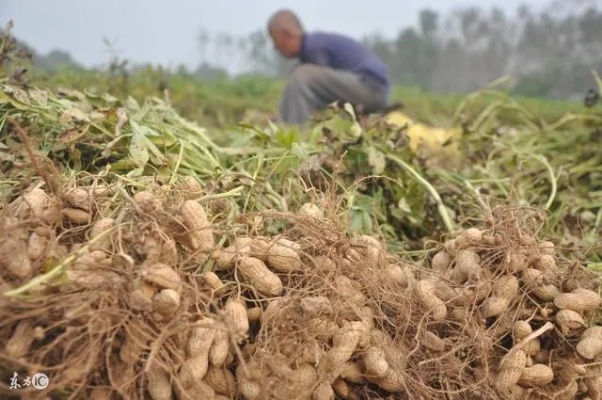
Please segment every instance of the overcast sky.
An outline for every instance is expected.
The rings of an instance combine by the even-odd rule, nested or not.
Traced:
[[[196,66],[201,60],[195,39],[201,26],[212,32],[226,32],[238,35],[243,35],[264,27],[268,16],[279,8],[290,7],[297,12],[308,29],[314,29],[338,31],[359,38],[364,34],[378,32],[392,38],[400,29],[416,23],[419,10],[425,7],[440,11],[466,5],[497,6],[513,12],[522,0],[432,0],[428,2],[384,0],[353,1],[345,0],[299,0],[295,1],[273,0],[172,0],[168,1],[146,0],[0,0],[0,23],[2,27],[10,18],[15,23],[13,34],[44,54],[56,48],[68,51],[79,62],[89,66],[106,62],[108,57],[102,39],[106,37],[115,42],[123,57],[138,63],[148,62],[170,66],[181,64]],[[550,0],[527,0],[532,7],[548,4]]]

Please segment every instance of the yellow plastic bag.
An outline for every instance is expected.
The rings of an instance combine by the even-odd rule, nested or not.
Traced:
[[[420,146],[425,146],[434,151],[442,150],[444,144],[452,139],[457,138],[461,135],[461,130],[456,128],[452,129],[447,129],[436,127],[432,127],[415,121],[403,113],[398,111],[394,111],[386,115],[386,119],[390,124],[400,127],[408,125],[407,134],[410,141],[410,147],[415,153]],[[457,147],[454,142],[447,146],[448,147]]]

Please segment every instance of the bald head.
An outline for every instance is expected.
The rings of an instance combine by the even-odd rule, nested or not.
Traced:
[[[272,15],[268,22],[268,32],[273,42],[275,47],[284,57],[291,58],[297,57],[300,53],[304,34],[302,26],[297,16],[291,10],[281,10]]]
[[[286,32],[290,34],[297,35],[301,35],[303,32],[302,24],[296,15],[292,11],[288,10],[281,10],[274,13],[268,22],[268,30],[271,32]]]

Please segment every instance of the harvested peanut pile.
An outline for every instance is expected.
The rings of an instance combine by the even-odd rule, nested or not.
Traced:
[[[12,394],[7,384],[15,371],[24,376],[44,371],[51,383],[43,395],[76,399],[244,399],[249,400],[418,399],[600,399],[602,395],[602,327],[594,325],[600,305],[599,277],[575,263],[558,258],[553,243],[539,240],[524,227],[515,210],[501,212],[493,224],[467,229],[441,245],[424,268],[387,253],[383,243],[369,236],[351,237],[317,205],[307,203],[296,213],[267,213],[225,217],[228,201],[214,208],[202,198],[199,184],[190,178],[173,186],[152,186],[128,193],[121,187],[81,181],[56,194],[38,187],[29,189],[3,206],[0,218],[1,358],[0,377],[3,393]],[[21,396],[33,398],[42,394],[32,388],[19,391]]]

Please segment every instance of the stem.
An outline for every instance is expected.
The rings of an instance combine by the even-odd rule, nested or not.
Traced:
[[[528,342],[542,335],[546,332],[550,330],[554,329],[554,324],[548,321],[548,322],[538,329],[525,337],[518,343],[513,346],[509,353],[513,351],[521,350]]]
[[[493,216],[490,208],[485,202],[480,193],[468,180],[464,180],[464,184],[474,195],[477,201],[483,210],[487,215],[489,217]]]
[[[206,130],[203,128],[199,127],[192,123],[186,120],[176,113],[173,113],[174,120],[181,124],[184,128],[195,133],[210,147],[214,150],[219,152],[220,148],[205,134]]]
[[[224,198],[235,197],[239,196],[244,189],[244,187],[243,186],[239,186],[227,192],[217,194],[213,194],[204,196],[197,199],[196,200],[200,202],[203,202],[216,199]]]
[[[170,179],[170,184],[174,184],[176,182],[177,178],[176,173],[179,169],[181,164],[182,164],[183,159],[184,147],[184,143],[180,140],[179,142],[180,148],[176,164],[174,167],[171,178]]]
[[[549,198],[545,206],[545,209],[548,210],[551,206],[555,199],[557,191],[557,181],[553,170],[551,166],[547,160],[545,156],[540,156],[536,158],[538,158],[540,162],[542,162],[548,171],[550,176],[550,181],[552,188]]]
[[[102,238],[115,230],[118,227],[114,227],[103,232],[93,239],[89,241],[86,245],[67,257],[50,271],[31,280],[25,284],[17,288],[8,291],[4,293],[4,296],[11,298],[15,298],[24,293],[40,285],[51,281],[65,271],[68,266],[74,261],[88,251],[91,245],[97,242]]]
[[[248,205],[256,185],[259,174],[262,168],[263,162],[264,162],[263,157],[260,153],[258,156],[257,163],[257,167],[253,173],[251,180],[252,181],[251,188],[245,200],[243,208],[243,212],[247,212]]]
[[[450,216],[439,194],[433,186],[417,172],[408,164],[399,158],[391,154],[386,154],[386,157],[395,162],[403,168],[415,178],[431,195],[437,204],[438,211],[445,225],[446,229],[450,232],[454,230],[454,225]]]
[[[212,153],[209,151],[207,147],[198,143],[191,143],[192,145],[198,149],[203,153],[204,153],[208,160],[212,163],[214,168],[217,167],[221,167],[220,163],[216,160]]]

